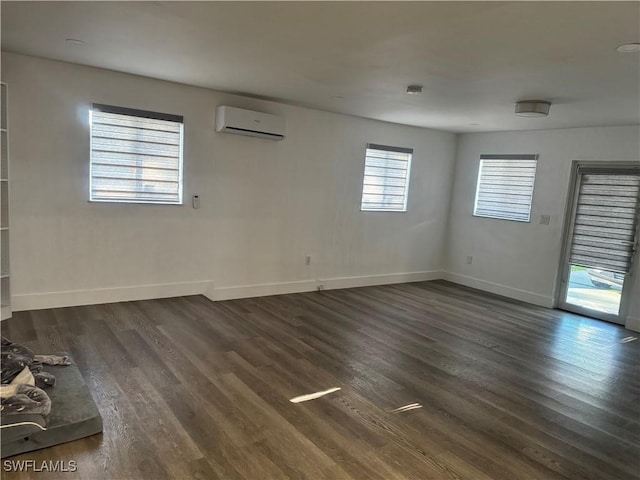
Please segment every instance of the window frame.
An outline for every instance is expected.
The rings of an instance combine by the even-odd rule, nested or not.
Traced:
[[[524,223],[531,223],[536,178],[539,154],[481,154],[478,168],[475,194],[472,215],[479,218],[486,218],[498,220],[512,221]],[[528,161],[535,161],[534,172],[531,187],[530,200],[528,206],[527,219],[509,218],[487,214],[477,213],[479,198],[482,182],[483,160],[496,160],[517,162]]]
[[[361,195],[360,208],[360,212],[378,212],[401,213],[406,213],[408,208],[409,187],[410,181],[411,168],[413,157],[414,149],[406,147],[398,147],[378,144],[368,143],[365,149],[363,175]],[[368,153],[369,150],[374,150],[399,153],[408,154],[406,173],[405,183],[403,187],[403,204],[401,209],[378,208],[365,208],[363,204],[365,192],[365,185],[367,165]],[[386,178],[394,178],[392,177],[383,177]]]
[[[89,152],[90,156],[89,181],[89,203],[112,203],[148,205],[184,205],[184,197],[183,193],[184,183],[184,117],[180,115],[169,114],[125,107],[102,104],[96,103],[92,103],[89,112],[89,137],[90,145]],[[177,169],[178,171],[178,184],[177,201],[161,200],[156,201],[147,199],[123,198],[119,199],[94,198],[93,193],[93,184],[94,180],[93,173],[94,169],[93,146],[93,111],[130,116],[140,119],[146,119],[167,121],[179,123],[179,152]],[[138,191],[132,192],[132,194],[143,193]]]

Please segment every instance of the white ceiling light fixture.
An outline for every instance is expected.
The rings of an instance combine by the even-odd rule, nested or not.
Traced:
[[[516,102],[515,107],[515,111],[516,115],[524,117],[543,117],[548,116],[551,104],[551,103],[547,101],[537,100],[524,100]]]
[[[85,42],[79,39],[72,38],[68,38],[64,40],[66,41],[65,42],[70,45],[80,46],[85,45]]]
[[[617,52],[622,53],[639,53],[640,51],[640,43],[627,43],[629,44],[624,44],[619,46],[616,48]]]
[[[418,94],[422,93],[423,87],[420,85],[408,85],[406,89],[406,93],[412,95]]]

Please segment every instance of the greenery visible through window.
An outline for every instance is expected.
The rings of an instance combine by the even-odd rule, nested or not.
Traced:
[[[372,144],[368,144],[366,150],[361,207],[361,211],[377,211],[406,212],[410,169],[413,150],[408,148],[394,147]]]
[[[91,139],[90,201],[168,204],[182,204],[182,170],[183,120],[181,116],[163,114],[125,108],[94,104],[90,113]]]

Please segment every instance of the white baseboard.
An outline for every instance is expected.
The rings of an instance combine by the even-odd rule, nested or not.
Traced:
[[[544,307],[553,308],[554,304],[554,297],[541,295],[536,293],[507,286],[483,280],[450,272],[443,272],[442,278],[449,281],[481,290]]]
[[[31,310],[140,300],[202,294],[214,301],[316,291],[320,285],[325,289],[337,289],[445,279],[460,284],[538,305],[548,307],[552,306],[553,298],[466,276],[438,270],[348,277],[338,277],[323,279],[218,287],[208,280],[190,282],[84,290],[13,295],[11,309],[15,311]],[[640,319],[627,318],[628,328],[640,330]]]
[[[325,279],[223,287],[214,287],[211,281],[202,281],[99,289],[12,295],[12,311],[33,310],[140,300],[202,294],[215,301],[222,300],[314,291],[322,284],[325,289],[333,289],[432,280],[441,278],[442,271],[425,271],[393,274],[335,278]]]
[[[632,330],[636,332],[640,332],[640,317],[637,317],[627,316],[625,324],[625,328]]]
[[[213,301],[229,300],[233,299],[246,298],[293,293],[298,293],[311,291],[316,289],[317,282],[311,280],[306,281],[298,281],[260,284],[209,288],[204,294],[208,298]]]
[[[168,284],[145,285],[139,286],[56,292],[40,293],[20,295],[12,295],[12,302],[11,307],[13,311],[33,310],[84,305],[98,304],[159,298],[163,298],[201,294],[205,292],[210,285],[210,281],[189,282]]]
[[[323,280],[326,284],[326,289],[330,289],[351,288],[369,286],[415,282],[435,280],[444,278],[442,270],[432,270],[430,271],[408,272],[392,274],[346,277],[340,277]]]
[[[336,289],[400,283],[434,280],[442,278],[442,271],[426,271],[350,277],[339,277],[324,279],[260,284],[222,287],[212,286],[204,295],[214,301],[265,296],[316,291],[321,284],[324,289]]]

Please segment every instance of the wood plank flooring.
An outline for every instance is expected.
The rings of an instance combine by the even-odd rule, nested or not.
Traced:
[[[437,281],[216,302],[199,296],[22,312],[2,324],[2,334],[41,353],[69,350],[81,370],[104,417],[104,434],[12,458],[19,459],[77,461],[76,473],[2,473],[2,479],[231,479],[254,480],[289,479],[416,479],[540,479],[640,479],[640,340],[621,343],[622,338],[640,336],[620,327],[567,313],[531,306],[441,281]],[[296,405],[291,398],[336,387],[342,390]],[[420,407],[398,412],[393,409],[416,403]]]

